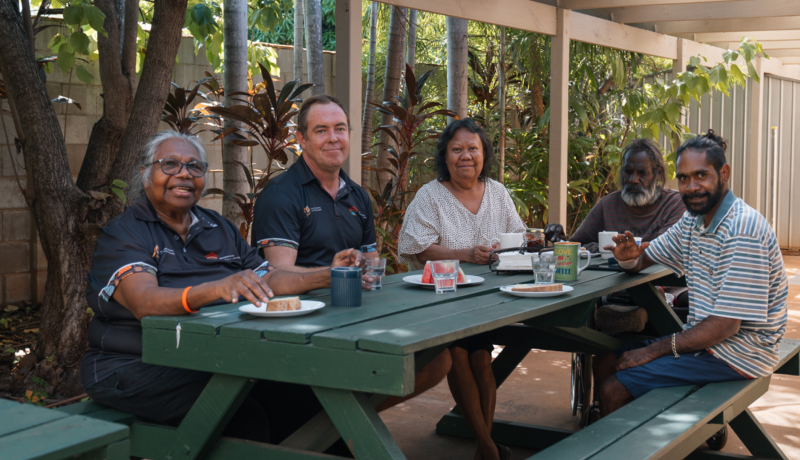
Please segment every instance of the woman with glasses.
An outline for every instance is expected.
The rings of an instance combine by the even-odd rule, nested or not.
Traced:
[[[190,315],[207,306],[244,300],[255,303],[266,302],[274,295],[301,293],[330,286],[330,268],[301,273],[276,270],[247,244],[236,227],[218,213],[196,206],[206,186],[207,156],[199,137],[164,131],[154,136],[144,147],[141,167],[142,192],[126,210],[103,228],[93,255],[93,266],[88,275],[87,300],[94,313],[89,329],[89,348],[81,365],[82,384],[93,400],[146,419],[175,425],[186,415],[212,376],[207,373],[142,363],[142,317],[162,315]],[[312,392],[306,388],[274,382],[259,382],[228,427],[228,435],[263,441],[271,440],[266,417],[279,408],[281,403],[263,399],[275,394],[292,402],[291,409],[275,415],[281,422],[272,427],[290,431],[292,424],[298,427],[321,409]],[[337,253],[333,266],[351,266],[359,255],[353,249]]]

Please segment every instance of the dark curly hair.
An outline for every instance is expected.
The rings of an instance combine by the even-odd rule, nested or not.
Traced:
[[[435,163],[438,181],[444,181],[450,180],[451,176],[447,166],[446,157],[448,144],[459,130],[465,129],[472,133],[477,134],[481,141],[484,153],[483,166],[479,176],[479,180],[485,181],[490,172],[494,162],[494,155],[492,143],[483,129],[471,118],[465,118],[456,120],[449,124],[442,133],[438,140],[435,156]]]
[[[622,150],[622,160],[620,163],[620,185],[624,185],[622,183],[624,176],[625,161],[628,155],[643,152],[647,154],[650,160],[652,165],[655,182],[658,187],[662,187],[667,183],[666,165],[663,157],[663,153],[655,142],[646,138],[641,138],[633,141]]]
[[[718,174],[723,166],[727,163],[725,153],[727,146],[727,142],[721,137],[716,135],[712,129],[709,129],[706,135],[699,135],[683,143],[676,153],[676,162],[685,151],[690,150],[701,152],[705,152],[707,162],[712,164]]]

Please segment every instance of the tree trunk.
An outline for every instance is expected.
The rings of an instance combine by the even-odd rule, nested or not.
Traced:
[[[92,253],[101,227],[123,208],[112,198],[105,204],[95,202],[72,180],[63,136],[56,115],[38,71],[14,3],[8,0],[0,0],[0,28],[4,33],[4,40],[0,41],[0,66],[7,89],[15,100],[22,126],[37,127],[26,132],[25,155],[31,179],[26,186],[35,190],[32,205],[33,217],[40,231],[43,252],[48,262],[48,273],[43,304],[39,338],[35,351],[39,360],[35,373],[50,383],[49,393],[71,396],[82,392],[79,374],[80,362],[86,347],[86,333],[88,322],[85,277],[91,265]],[[165,100],[185,16],[186,1],[156,0],[150,41],[160,45],[147,50],[141,82],[148,91],[138,92],[131,108],[130,123],[119,141],[102,126],[93,131],[81,171],[84,184],[108,184],[111,177],[129,180],[134,174],[143,144],[155,132]],[[115,78],[115,68],[122,77],[130,65],[128,46],[129,27],[124,27],[125,49],[119,50],[119,29],[114,4],[107,0],[95,3],[106,12],[105,28],[109,36],[99,41],[101,77],[106,103],[108,127],[115,122],[117,107],[111,107],[111,100],[120,95],[115,93],[119,84],[126,90],[133,84],[128,78]],[[136,21],[126,21],[135,31]],[[105,150],[104,159],[96,154]],[[93,158],[101,161],[87,165]],[[90,172],[99,175],[92,179]]]
[[[404,64],[406,24],[406,8],[392,7],[390,15],[390,20],[383,94],[383,101],[389,101],[392,97],[400,95],[402,76],[402,71]],[[388,160],[392,156],[385,147],[392,142],[388,135],[381,133],[379,138],[382,145],[379,150],[378,169],[389,169],[393,166]],[[391,174],[381,171],[378,175],[378,189],[382,190],[391,180]],[[382,126],[394,124],[391,116],[383,114],[380,121]]]
[[[236,92],[247,92],[247,21],[248,5],[246,0],[223,0],[223,13],[224,59],[225,63],[223,76],[225,89],[224,106],[229,107],[242,104],[232,94]],[[237,193],[245,196],[251,191],[241,164],[249,165],[247,147],[234,145],[231,137],[224,137],[223,142],[222,160],[223,164],[223,192],[228,193]],[[244,223],[241,209],[235,200],[223,200],[222,215],[238,228]],[[225,118],[224,123],[224,128],[236,127],[244,127],[244,124]]]
[[[447,27],[447,107],[456,113],[462,119],[468,117],[468,21],[460,18],[447,17],[446,21]],[[448,119],[449,124],[453,119]]]
[[[169,93],[171,76],[180,41],[188,0],[154,0],[155,9],[148,43],[158,43],[155,47],[149,47],[144,62],[139,85],[148,91],[137,91],[128,121],[128,124],[112,169],[110,179],[121,179],[129,183],[133,177],[139,177],[138,165],[140,161],[142,149],[149,138],[157,133],[162,111]]]
[[[103,88],[103,116],[92,128],[89,144],[77,180],[77,186],[83,190],[102,190],[108,188],[110,172],[116,157],[114,153],[119,150],[126,128],[136,92],[135,64],[136,60],[136,36],[138,24],[134,21],[127,21],[121,28],[114,20],[117,15],[115,3],[109,0],[98,0],[94,3],[106,15],[104,26],[108,36],[97,34],[97,44],[101,62],[99,68],[100,77]],[[126,0],[124,14],[130,14],[133,7],[136,11],[131,17],[138,16],[138,0]]]
[[[295,0],[294,5],[294,29],[293,52],[294,62],[293,79],[298,80],[302,83],[304,79],[304,8],[304,0]]]
[[[368,67],[366,79],[364,105],[362,124],[362,130],[361,153],[371,153],[372,147],[372,128],[374,113],[370,104],[374,101],[375,71],[376,55],[377,33],[377,22],[380,3],[372,1],[370,9],[370,33],[369,50]],[[370,158],[369,160],[362,162],[362,176],[361,183],[365,188],[371,185],[371,171],[365,168],[374,166],[375,162]]]
[[[322,25],[321,0],[304,0],[306,32],[306,42],[308,69],[308,76],[309,82],[316,85],[310,89],[312,95],[325,94],[324,79],[324,68],[322,38]]]
[[[417,35],[417,25],[418,11],[414,9],[409,10],[408,27],[408,38],[406,56],[406,62],[412,71],[416,73],[415,68],[415,59]]]
[[[506,95],[505,84],[505,27],[501,27],[501,34],[499,60],[498,70],[499,72],[499,86],[498,90],[499,104],[499,131],[498,154],[499,159],[498,176],[500,183],[504,183],[505,151],[505,99]]]

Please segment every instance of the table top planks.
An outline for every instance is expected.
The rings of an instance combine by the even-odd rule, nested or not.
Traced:
[[[357,308],[331,307],[329,289],[312,292],[301,297],[325,302],[329,305],[313,314],[286,318],[258,318],[238,311],[238,306],[244,303],[220,305],[204,309],[195,316],[148,317],[143,320],[144,329],[174,330],[180,325],[181,333],[302,344],[347,350],[361,349],[394,354],[406,354],[544,314],[557,309],[577,304],[606,293],[666,276],[670,272],[659,266],[652,267],[635,276],[618,272],[598,271],[584,271],[579,281],[568,283],[575,287],[574,291],[559,297],[536,299],[514,297],[499,291],[500,286],[533,281],[531,273],[500,275],[491,273],[487,266],[464,264],[465,273],[484,277],[486,282],[476,285],[460,287],[455,294],[440,295],[429,289],[403,282],[404,274],[385,276],[383,290],[363,293],[363,305]]]
[[[394,354],[408,354],[515,323],[542,316],[567,307],[583,303],[597,297],[599,293],[624,289],[627,285],[641,282],[641,278],[614,272],[591,271],[583,273],[579,281],[569,283],[575,290],[562,296],[543,298],[521,298],[497,291],[490,296],[474,297],[457,302],[442,304],[400,313],[387,317],[338,329],[315,335],[311,342],[318,346],[341,346],[335,340],[358,341],[352,348]],[[663,275],[663,269],[656,268],[646,272],[645,277]]]

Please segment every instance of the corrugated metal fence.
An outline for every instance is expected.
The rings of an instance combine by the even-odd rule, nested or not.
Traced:
[[[759,206],[775,230],[782,248],[800,248],[800,180],[794,183],[793,178],[800,178],[800,133],[796,133],[800,127],[800,82],[793,81],[767,75],[765,79],[763,126],[757,128],[763,131],[762,159],[762,183],[764,188]],[[746,189],[747,154],[749,147],[751,127],[747,126],[750,115],[750,95],[752,84],[749,80],[745,87],[733,87],[729,97],[717,92],[704,96],[700,103],[692,101],[687,116],[686,123],[691,133],[704,133],[710,128],[728,141],[727,159],[732,169],[731,188],[737,196],[743,197]],[[645,83],[651,83],[655,77],[645,77]],[[662,137],[661,145],[667,147],[666,139]]]
[[[800,133],[797,132],[800,127],[800,82],[788,80],[767,75],[764,93],[764,124],[762,128],[764,133],[763,158],[764,183],[766,187],[764,203],[764,214],[775,229],[781,248],[800,248],[800,181],[792,180],[800,177]]]

